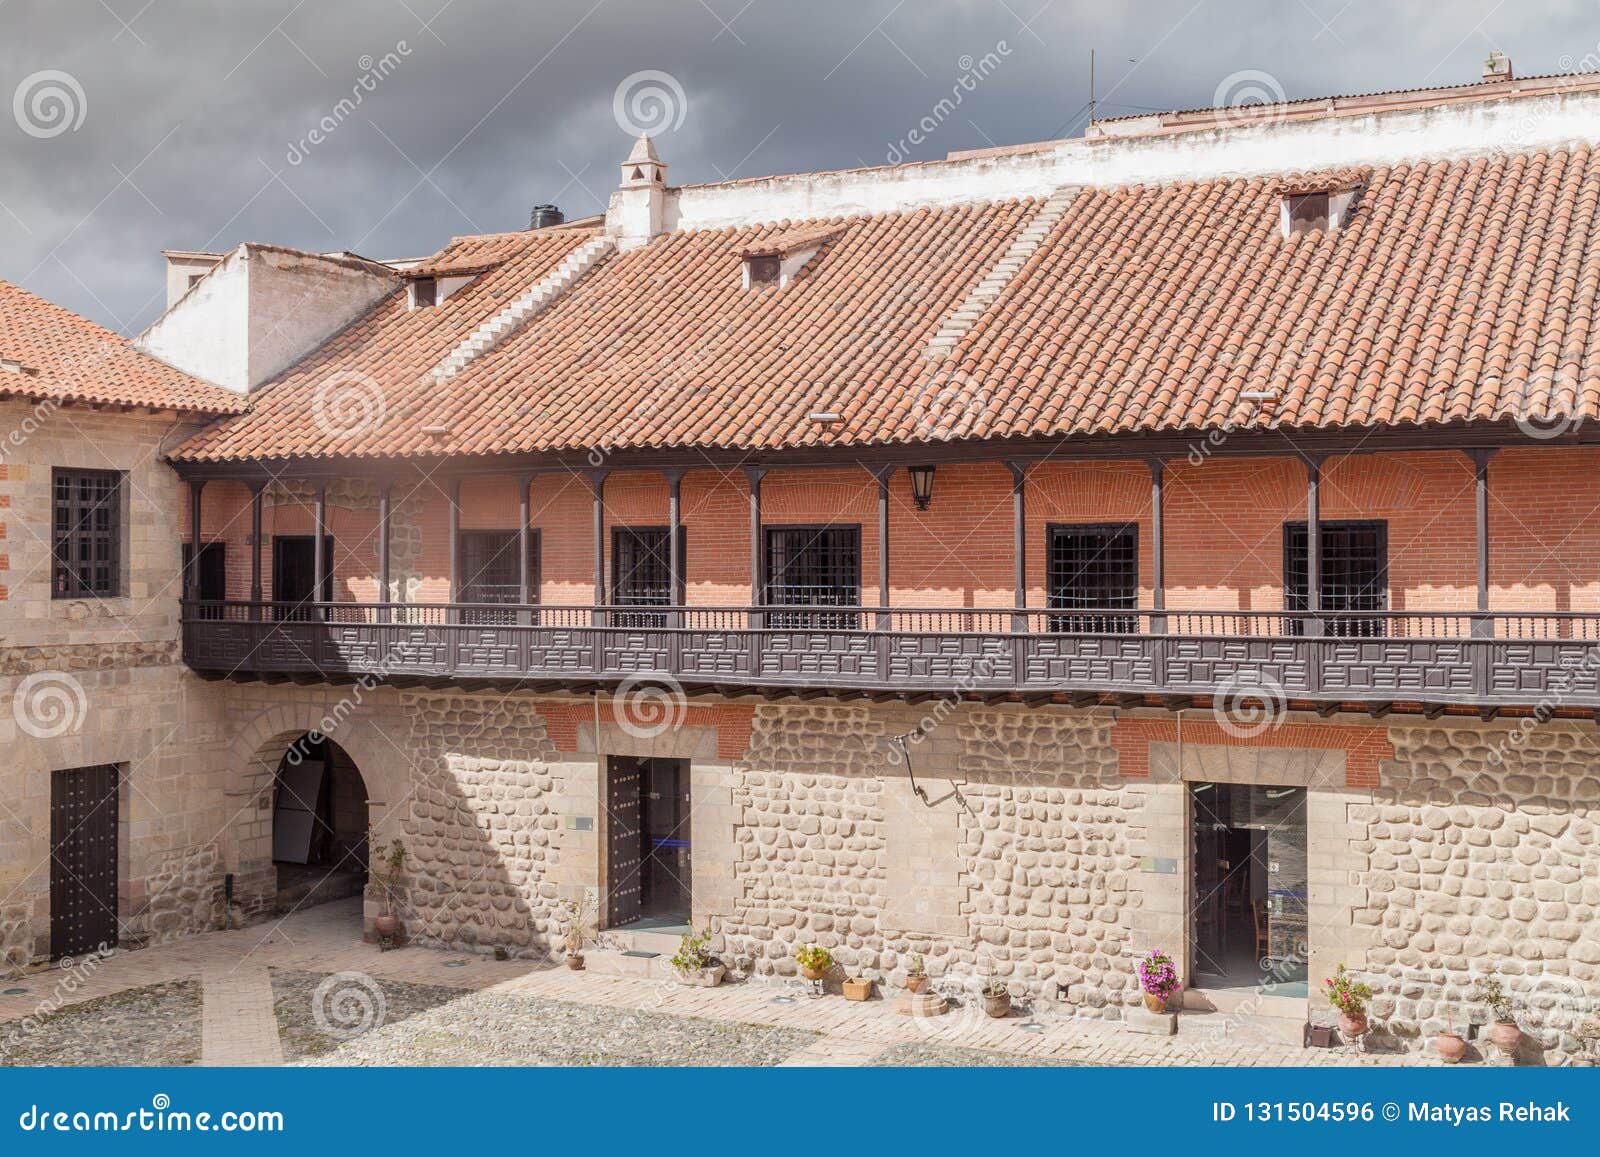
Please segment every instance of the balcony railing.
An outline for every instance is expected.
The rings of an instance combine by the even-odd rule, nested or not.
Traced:
[[[808,688],[879,692],[1095,692],[1184,696],[1257,689],[1284,699],[1371,702],[1418,701],[1431,704],[1600,706],[1600,613],[1367,612],[1308,614],[1254,611],[937,609],[805,607],[623,607],[438,604],[305,604],[194,602],[184,605],[184,655],[189,666],[211,675],[587,684],[641,676],[667,677],[689,688]]]

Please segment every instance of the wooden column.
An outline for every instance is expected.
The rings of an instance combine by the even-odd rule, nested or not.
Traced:
[[[1014,588],[1014,606],[1017,613],[1013,615],[1013,631],[1027,631],[1026,598],[1026,544],[1025,463],[1013,461],[1007,463],[1013,477],[1012,494],[1013,518]]]
[[[534,601],[533,580],[531,569],[531,489],[534,479],[534,475],[525,475],[519,478],[519,514],[517,540],[519,586],[518,599],[521,609],[518,614],[518,623],[531,623],[531,615],[528,609]]]
[[[392,519],[392,486],[386,484],[380,492],[378,516],[379,523],[378,532],[379,598],[380,606],[378,621],[389,621],[391,614],[387,605],[391,600],[391,541]]]
[[[1165,610],[1164,537],[1164,461],[1153,457],[1149,462],[1151,477],[1152,597],[1153,611],[1160,612]],[[1165,614],[1152,614],[1150,622],[1152,633],[1165,633],[1168,626]]]
[[[1323,625],[1319,615],[1321,610],[1320,589],[1322,566],[1322,548],[1320,532],[1320,457],[1311,457],[1306,460],[1307,470],[1307,578],[1305,635],[1314,637],[1323,634]]]
[[[458,478],[448,480],[447,493],[448,586],[448,603],[455,603],[461,596],[461,554],[459,538],[460,524],[460,498],[462,481]],[[457,617],[454,610],[447,610],[446,620],[453,623]]]
[[[1476,607],[1479,613],[1473,624],[1473,634],[1477,637],[1493,637],[1493,621],[1488,617],[1489,605],[1489,462],[1495,453],[1495,449],[1480,449],[1470,452],[1475,468],[1476,577],[1477,593]]]
[[[593,604],[596,609],[592,614],[595,625],[604,625],[604,612],[598,609],[607,604],[605,584],[604,499],[604,485],[608,471],[598,469],[587,472],[592,494],[593,571]]]
[[[324,598],[328,561],[325,545],[327,530],[326,484],[319,482],[315,490],[313,544],[313,618],[322,619],[326,617]]]
[[[265,482],[251,483],[250,580],[250,597],[252,604],[250,619],[261,618],[262,609],[260,605],[263,599],[262,561],[261,554],[263,546],[263,498]]]
[[[878,482],[877,509],[878,533],[878,565],[879,607],[884,608],[877,617],[878,630],[886,631],[891,628],[891,616],[887,608],[891,606],[890,591],[890,513],[889,491],[890,479],[894,470],[894,466],[883,466],[872,470]]]
[[[686,601],[683,582],[684,570],[681,513],[681,483],[684,471],[680,469],[663,470],[668,486],[669,580],[669,601],[674,608],[682,607]],[[680,626],[684,622],[681,612],[675,610],[669,614],[669,626]]]
[[[190,546],[188,564],[185,570],[183,587],[185,599],[191,601],[198,599],[198,592],[202,526],[202,496],[205,484],[204,480],[190,480]]]
[[[766,472],[764,467],[752,466],[744,468],[749,488],[749,528],[750,602],[753,607],[763,604],[761,484]],[[763,617],[759,612],[751,611],[750,626],[758,629],[762,624]]]

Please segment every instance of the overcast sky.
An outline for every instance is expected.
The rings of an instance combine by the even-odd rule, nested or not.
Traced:
[[[662,124],[657,139],[673,184],[942,156],[950,150],[1079,134],[1086,123],[1090,48],[1096,49],[1100,116],[1254,98],[1280,89],[1288,98],[1473,81],[1492,46],[1508,52],[1521,75],[1595,68],[1600,55],[1600,6],[1588,0],[851,0],[84,0],[0,0],[0,276],[128,333],[143,329],[164,307],[160,249],[226,249],[246,239],[389,258],[430,253],[455,234],[525,228],[531,205],[553,200],[572,218],[602,210],[629,144],[624,126]],[[906,138],[958,86],[962,103],[917,146]]]

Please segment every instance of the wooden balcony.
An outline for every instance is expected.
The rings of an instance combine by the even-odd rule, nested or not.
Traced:
[[[1600,707],[1600,614],[1373,612],[1302,615],[1285,612],[901,609],[840,607],[642,608],[552,606],[186,602],[183,623],[185,661],[212,678],[347,682],[362,678],[399,685],[502,685],[579,689],[645,677],[675,682],[689,692],[837,692],[917,698],[955,693],[1204,696],[1254,690],[1281,701],[1380,704]]]

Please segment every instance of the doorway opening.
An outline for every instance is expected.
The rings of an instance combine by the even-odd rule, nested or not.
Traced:
[[[689,764],[687,760],[612,756],[607,763],[607,927],[687,932],[692,915]]]
[[[356,764],[335,741],[307,732],[291,744],[278,766],[275,779],[272,851],[277,878],[276,907],[281,913],[361,894],[367,882],[368,793]]]
[[[272,541],[272,600],[277,607],[279,617],[294,620],[306,620],[313,617],[311,604],[315,602],[329,603],[333,602],[334,582],[333,573],[334,543],[331,536],[323,536],[324,574],[320,596],[316,593],[314,535],[276,535]]]
[[[1308,929],[1307,914],[1306,788],[1218,783],[1192,784],[1194,905],[1192,986],[1204,989],[1234,988],[1265,989],[1278,996],[1304,996],[1307,992]]]

